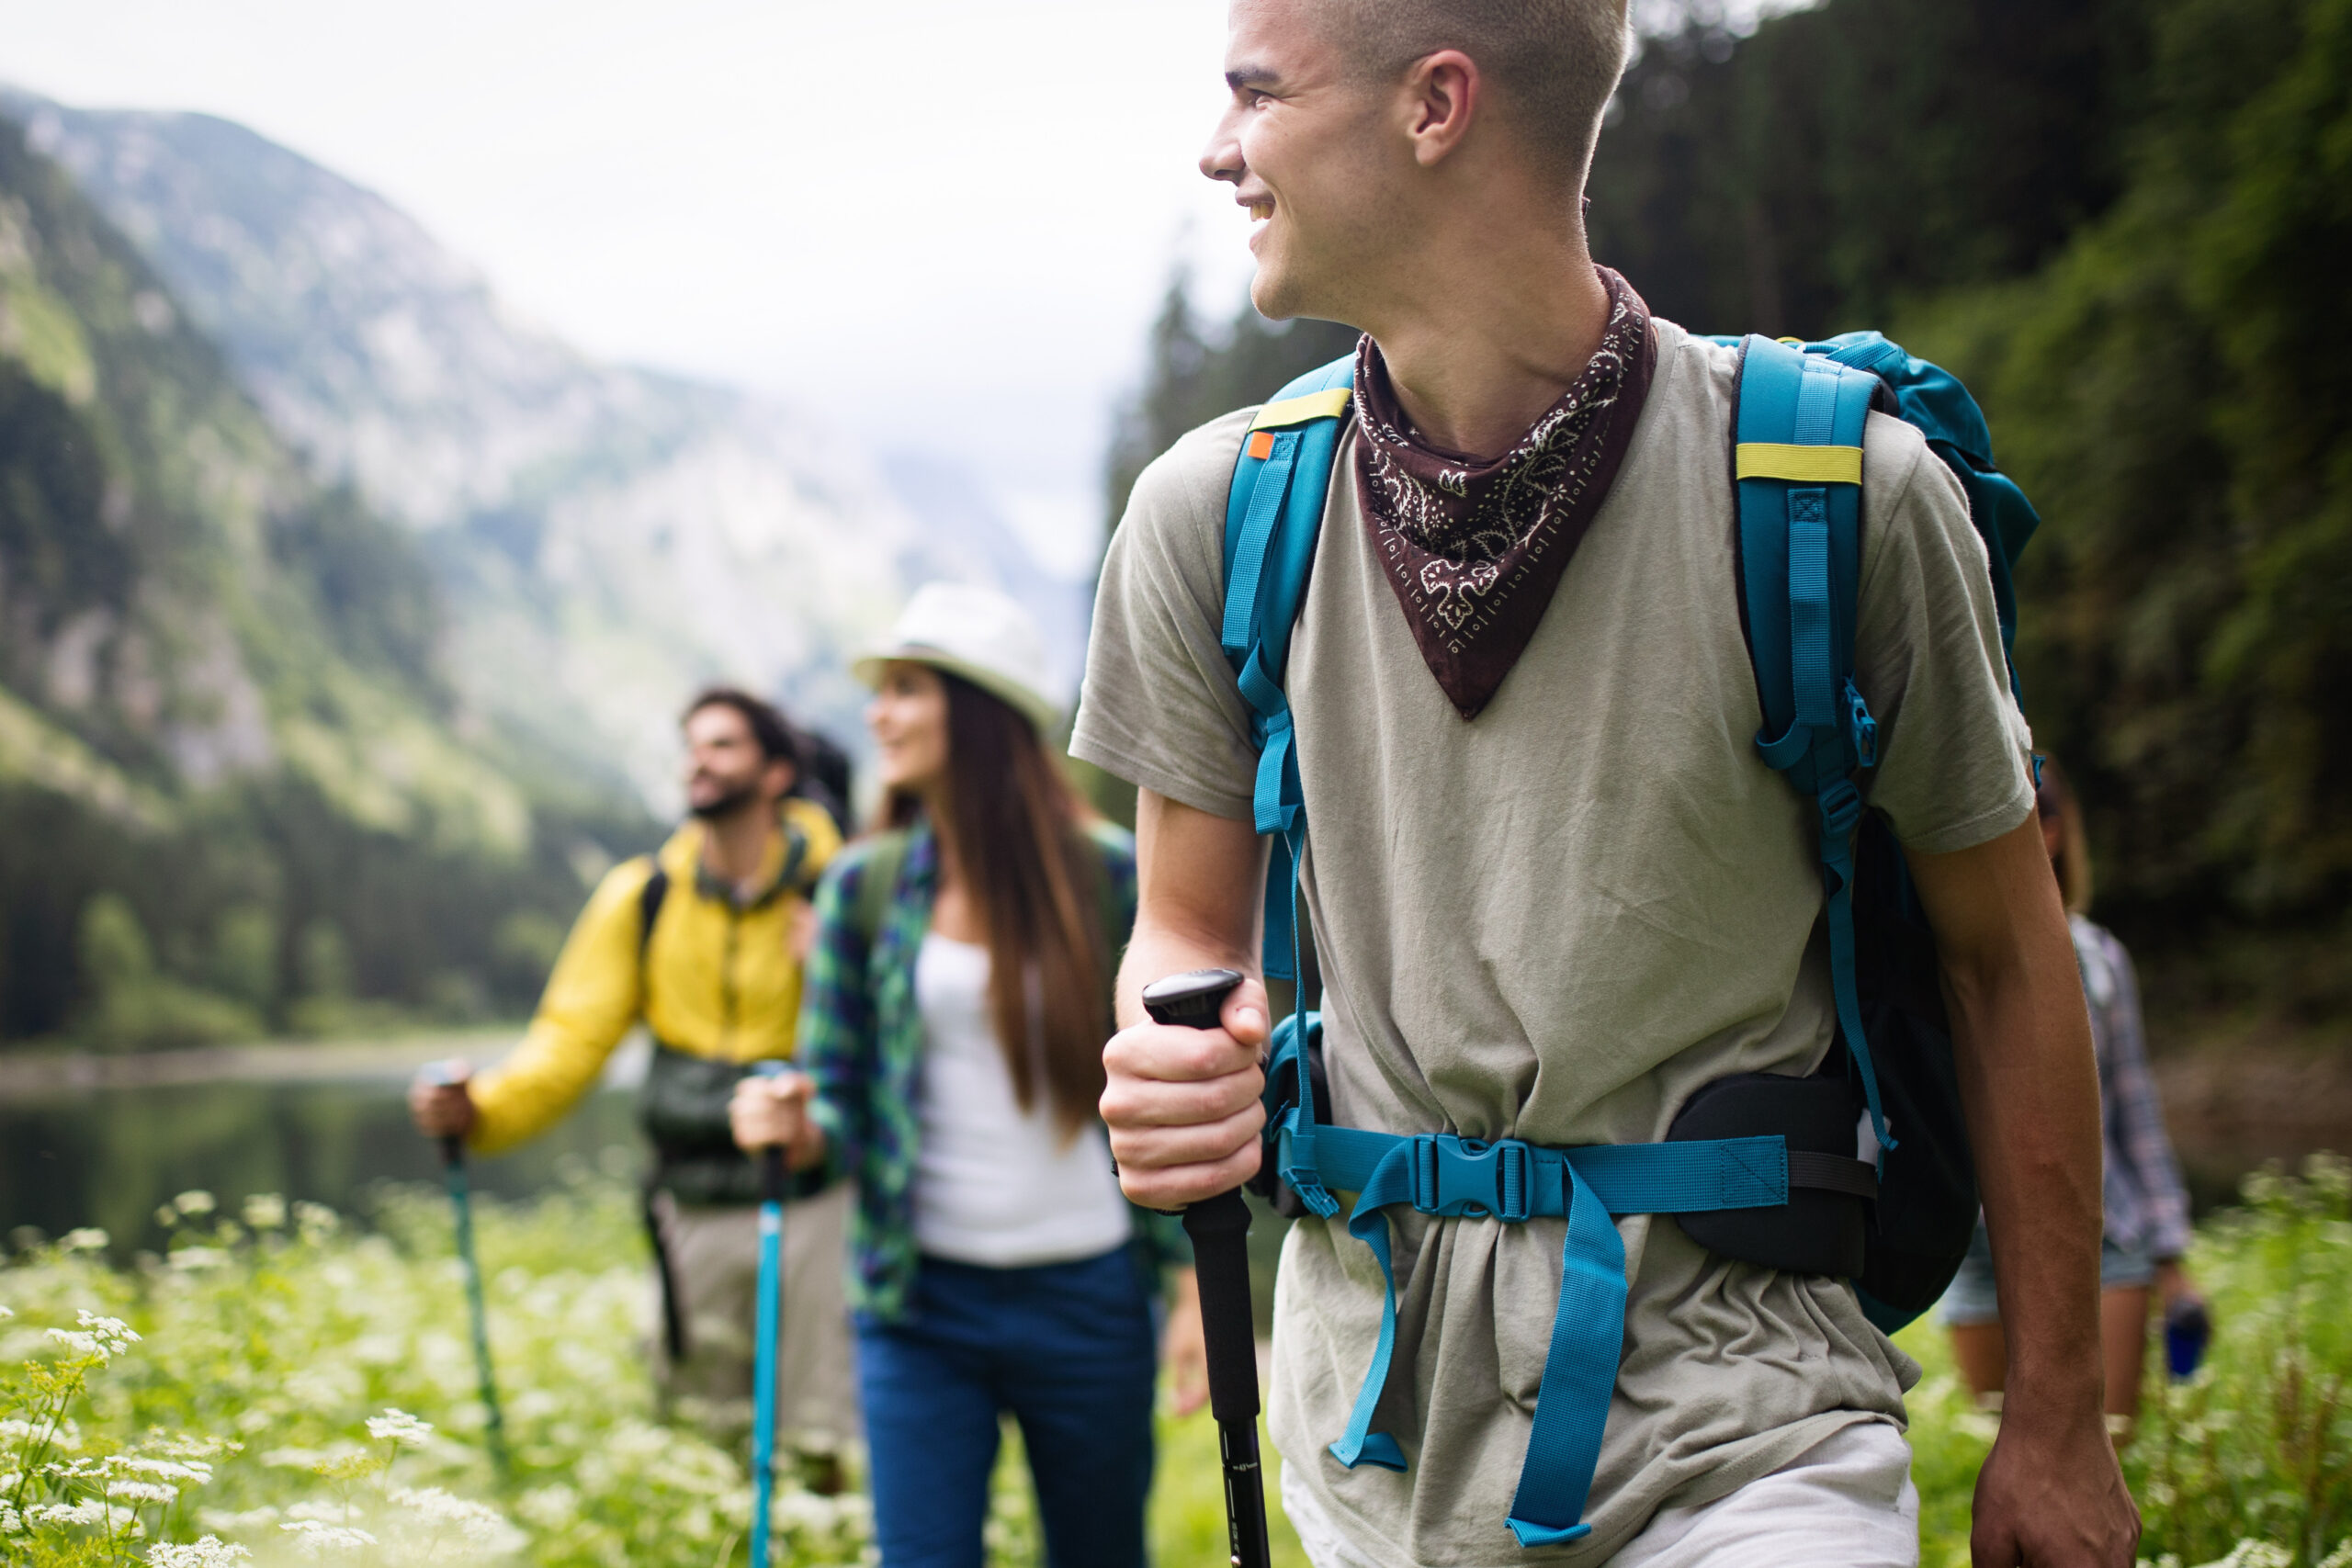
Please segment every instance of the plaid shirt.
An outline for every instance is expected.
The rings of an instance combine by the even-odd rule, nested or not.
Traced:
[[[2081,916],[2070,916],[2070,927],[2087,1001],[2100,1082],[2105,1153],[2103,1198],[2106,1238],[2120,1247],[2144,1251],[2160,1261],[2182,1256],[2189,1240],[2188,1205],[2145,1054],[2136,976],[2127,953],[2112,934]]]
[[[807,968],[798,1048],[799,1064],[816,1081],[812,1117],[828,1136],[825,1179],[855,1178],[859,1200],[850,1225],[850,1305],[887,1322],[902,1317],[919,1261],[914,1232],[915,1185],[926,1036],[915,992],[915,964],[931,920],[938,872],[936,840],[926,825],[918,824],[910,832],[898,881],[870,949],[855,917],[863,878],[873,857],[873,840],[853,845],[834,860],[815,897],[820,930]],[[1104,897],[1119,931],[1131,930],[1137,898],[1134,843],[1126,833],[1104,823],[1088,831],[1102,860]],[[1174,1218],[1136,1209],[1135,1232],[1151,1263],[1190,1265],[1190,1242]]]

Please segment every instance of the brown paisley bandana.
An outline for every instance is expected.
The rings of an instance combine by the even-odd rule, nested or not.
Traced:
[[[1466,721],[1486,706],[1529,642],[1575,549],[1608,495],[1648,391],[1657,350],[1645,305],[1619,275],[1596,268],[1610,296],[1610,317],[1600,350],[1562,397],[1501,458],[1485,462],[1430,446],[1402,412],[1378,348],[1367,334],[1359,345],[1354,388],[1358,432],[1355,457],[1361,512],[1420,651],[1444,693]]]

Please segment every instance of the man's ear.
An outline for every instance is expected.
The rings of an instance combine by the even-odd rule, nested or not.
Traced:
[[[1460,50],[1440,50],[1415,62],[1407,71],[1403,86],[1407,134],[1413,143],[1416,161],[1424,167],[1434,166],[1459,147],[1484,107],[1486,83],[1476,62]]]
[[[773,798],[780,800],[789,795],[797,783],[797,769],[788,761],[778,760],[768,763],[763,775],[763,781],[771,793]]]

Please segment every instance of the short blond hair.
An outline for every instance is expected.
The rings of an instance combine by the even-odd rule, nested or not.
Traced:
[[[1631,47],[1626,0],[1319,0],[1338,43],[1355,60],[1361,74],[1381,81],[1394,80],[1418,61],[1443,49],[1458,49],[1473,60],[1510,102],[1506,118],[1515,124],[1546,170],[1571,186],[1580,183],[1590,159],[1603,112],[1623,74]]]

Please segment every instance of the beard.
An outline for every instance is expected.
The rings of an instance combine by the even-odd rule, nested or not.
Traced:
[[[691,816],[700,820],[710,821],[732,815],[754,802],[758,796],[757,781],[747,781],[738,786],[700,804],[690,801],[688,808]]]

